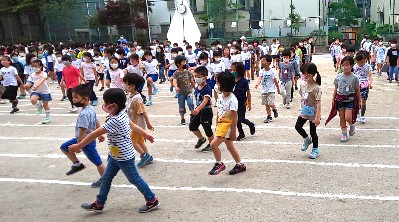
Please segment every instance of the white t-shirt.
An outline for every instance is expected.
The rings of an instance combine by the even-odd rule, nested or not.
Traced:
[[[261,82],[261,87],[262,85],[261,92],[263,94],[275,92],[275,85],[274,80],[276,77],[275,72],[271,69],[267,71],[264,69],[262,69],[259,75],[262,77]]]
[[[243,61],[242,58],[241,54],[237,54],[235,55],[231,55],[231,60],[232,64],[234,62],[242,62]]]
[[[75,59],[77,60],[72,60],[72,65],[78,69],[80,69],[81,63],[81,59]]]
[[[361,84],[363,82],[368,82],[369,80],[369,72],[373,71],[372,70],[371,65],[366,63],[363,67],[359,67],[358,64],[355,64],[353,68],[354,72],[354,73],[359,79],[359,83]]]
[[[191,54],[187,53],[185,56],[187,60],[187,63],[191,63],[191,64],[196,62],[196,54],[192,53]]]
[[[250,52],[246,51],[248,52],[241,52],[242,61],[245,61],[250,60],[251,56]]]
[[[267,55],[269,51],[269,46],[265,45],[267,46],[262,46],[264,45],[260,46],[261,51],[262,55]]]
[[[111,82],[110,84],[110,88],[118,88],[123,89],[123,81],[124,73],[121,69],[113,70],[109,69],[108,71],[110,75]]]
[[[126,161],[135,158],[135,153],[133,149],[133,145],[130,136],[131,129],[130,128],[130,120],[125,110],[123,110],[118,114],[114,116],[110,116],[102,127],[108,132],[107,137],[108,138],[109,154],[112,158],[118,161]]]
[[[231,65],[232,63],[231,59],[230,59],[226,57],[222,57],[221,60],[221,62],[223,62],[225,66],[225,69],[231,69]]]
[[[148,75],[153,74],[158,75],[157,64],[158,66],[158,61],[155,59],[151,59],[153,60],[149,63],[148,61],[144,61],[143,64],[145,70]]]
[[[137,125],[143,129],[144,130],[148,129],[147,128],[147,127],[144,116],[142,112],[145,112],[145,110],[142,97],[141,97],[140,93],[135,94],[137,95],[127,97],[126,107],[127,107],[126,111],[128,111],[128,115],[131,119],[132,117],[130,116],[132,112],[137,114]],[[136,106],[141,107],[136,110],[135,109]],[[133,104],[133,108],[132,106]]]
[[[126,69],[128,73],[136,73],[140,75],[141,76],[143,76],[143,70],[141,69],[140,68],[139,64],[135,65],[137,66],[129,65]]]
[[[95,74],[93,69],[97,68],[96,67],[96,66],[93,62],[89,63],[85,62],[81,64],[81,65],[83,69],[84,78],[87,80],[95,80]]]
[[[18,61],[21,62],[25,67],[26,63],[26,57],[24,56],[19,56],[18,54]]]
[[[278,51],[279,44],[272,44],[271,47],[271,55],[277,55]]]
[[[48,76],[49,75],[45,72],[42,72],[38,74],[37,73],[33,73],[28,77],[28,81],[34,83],[34,87],[42,78],[45,78],[47,80]],[[49,94],[51,92],[47,83],[47,82],[48,81],[44,81],[43,84],[42,84],[34,91],[32,92],[36,92],[42,94]]]
[[[53,54],[51,55],[47,55],[47,61],[48,63],[53,62],[56,60],[55,55]]]
[[[232,118],[231,111],[237,111],[238,109],[238,101],[234,94],[232,92],[228,97],[224,98],[222,93],[218,95],[217,106],[218,111],[217,112],[218,119],[217,120],[217,128],[219,123],[229,123],[230,125],[227,132],[226,137],[227,138],[229,138],[231,133],[231,126]]]
[[[62,72],[62,71],[65,66],[62,62],[57,62],[55,63],[55,67],[54,67],[56,72]]]
[[[224,63],[220,61],[221,62],[216,63],[212,63],[211,65],[213,69],[213,70],[215,73],[219,73],[224,72],[226,68]]]
[[[5,67],[4,67],[0,69],[0,74],[3,78],[3,86],[18,86],[17,78],[16,77],[18,74],[17,69],[14,67],[11,66],[7,68]]]
[[[26,65],[24,68],[24,74],[27,75],[31,75],[33,72],[32,65]]]

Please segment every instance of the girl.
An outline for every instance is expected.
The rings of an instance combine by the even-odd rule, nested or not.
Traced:
[[[98,80],[101,84],[101,87],[99,91],[103,91],[104,89],[104,71],[105,67],[103,65],[103,59],[98,51],[94,53],[94,57],[93,59],[96,66],[96,71],[98,76]],[[97,84],[98,86],[98,83]]]
[[[305,82],[302,85],[301,83],[299,92],[301,96],[301,106],[302,110],[298,118],[296,123],[295,128],[299,134],[303,137],[304,143],[301,149],[302,151],[306,151],[309,145],[313,143],[313,148],[311,153],[309,156],[310,159],[316,159],[319,155],[318,140],[318,136],[316,132],[316,127],[320,124],[321,112],[321,98],[322,92],[320,87],[321,83],[321,77],[314,63],[306,63],[302,68],[303,78]],[[303,128],[304,124],[309,120],[310,126],[310,138]],[[316,76],[316,79],[313,77]]]
[[[231,70],[231,65],[232,61],[231,60],[230,49],[227,47],[226,46],[223,50],[223,56],[221,60],[224,63],[226,70]]]
[[[29,53],[25,56],[26,60],[24,70],[25,79],[27,80],[29,77],[33,72],[32,65],[32,61],[36,60],[35,59],[35,56],[33,54]],[[25,90],[30,92],[30,89],[28,89],[24,88],[27,89]]]
[[[156,58],[159,64],[160,64],[159,69],[160,84],[163,84],[161,83],[166,82],[165,71],[166,58],[162,47],[158,45],[157,47],[156,45]]]
[[[124,76],[124,72],[120,69],[118,68],[119,66],[119,59],[115,57],[111,57],[109,60],[109,64],[110,68],[107,72],[106,79],[106,83],[105,83],[108,88],[118,88],[123,89],[123,82],[122,80]]]
[[[82,56],[83,62],[81,66],[80,72],[83,77],[87,80],[91,90],[90,97],[90,105],[95,106],[99,105],[98,104],[98,99],[94,91],[94,86],[97,78],[96,66],[93,62],[93,58],[90,52],[84,52]]]
[[[81,205],[84,210],[98,212],[102,212],[109,192],[111,187],[112,180],[120,170],[124,173],[129,182],[135,185],[139,191],[143,194],[147,202],[146,205],[139,208],[139,212],[144,213],[152,211],[158,208],[160,204],[157,198],[146,183],[140,176],[135,166],[135,154],[132,142],[129,136],[131,130],[140,134],[152,143],[154,142],[154,138],[132,122],[130,120],[125,110],[126,96],[122,89],[113,88],[106,90],[103,96],[104,103],[103,110],[110,115],[109,116],[104,125],[86,136],[80,143],[69,146],[69,152],[78,152],[92,141],[107,132],[109,150],[107,167],[103,175],[99,193],[95,202],[93,203],[85,203]]]
[[[358,116],[357,121],[363,124],[365,123],[365,117],[364,117],[366,109],[366,104],[368,97],[369,91],[373,86],[373,82],[372,69],[371,65],[367,63],[366,55],[360,52],[356,55],[355,59],[357,63],[357,64],[354,65],[354,73],[359,79],[360,84],[361,102],[360,116]]]
[[[18,56],[16,53],[12,53],[11,52],[10,57],[12,61],[12,62],[11,66],[15,67],[17,70],[18,74],[21,79],[23,83],[26,83],[26,79],[24,73],[24,68],[22,63],[18,61]],[[23,99],[27,96],[26,95],[25,89],[23,85],[19,85],[20,91],[20,96],[16,99]]]
[[[218,52],[220,51],[214,51],[213,54],[213,63],[211,64],[214,74],[213,79],[217,84],[217,75],[225,71],[226,70],[225,63],[221,61],[221,54]],[[218,94],[216,90],[217,86],[214,90],[214,94],[215,102],[217,102],[218,96]],[[215,85],[216,87],[216,84]]]
[[[248,44],[244,44],[244,47],[242,49],[241,56],[244,64],[245,70],[245,74],[244,76],[248,81],[249,82],[251,78],[251,71],[250,73],[251,67],[251,55],[249,51],[248,50]]]
[[[237,113],[238,106],[238,102],[236,98],[232,92],[235,85],[235,79],[231,73],[224,72],[218,75],[218,81],[219,87],[222,92],[219,97],[217,105],[218,108],[216,122],[216,127],[215,136],[211,143],[211,148],[215,157],[216,162],[213,167],[209,174],[210,175],[217,175],[226,168],[222,161],[221,152],[219,148],[218,148],[221,143],[224,143],[234,159],[236,163],[233,169],[229,171],[230,176],[231,175],[246,171],[246,167],[242,162],[239,154],[233,143],[236,139]]]
[[[46,116],[42,123],[43,124],[51,123],[50,114],[49,101],[53,100],[50,93],[51,93],[50,89],[47,83],[48,74],[43,71],[43,63],[39,60],[35,60],[32,62],[32,66],[34,73],[32,73],[28,79],[28,83],[26,84],[26,88],[29,88],[33,91],[30,95],[30,100],[32,104],[37,106],[37,115],[41,114],[44,107]]]
[[[146,60],[142,63],[144,67],[145,71],[147,75],[146,80],[147,80],[148,96],[148,100],[146,104],[146,106],[151,106],[152,104],[152,96],[158,94],[159,90],[156,86],[155,83],[157,82],[159,74],[158,68],[160,64],[159,64],[157,60],[153,58],[151,51],[146,51],[144,55]]]
[[[235,80],[234,94],[238,101],[238,119],[237,126],[239,134],[236,141],[240,141],[246,137],[242,128],[242,123],[243,123],[249,126],[251,135],[255,134],[255,124],[245,118],[246,110],[248,106],[248,111],[251,111],[251,94],[249,86],[249,81],[244,78],[245,69],[243,64],[241,63],[234,62],[231,67],[232,71],[231,74],[234,76]]]
[[[54,68],[55,69],[58,82],[58,87],[56,88],[60,88],[63,96],[62,97],[61,101],[67,100],[65,99],[67,98],[66,96],[65,83],[61,82],[62,76],[62,70],[64,67],[64,65],[61,60],[62,56],[62,53],[58,51],[58,52],[55,53],[56,58]]]
[[[346,56],[341,61],[343,72],[337,75],[334,81],[335,87],[333,95],[333,104],[332,109],[328,118],[326,124],[339,112],[340,120],[340,124],[342,132],[341,142],[347,142],[347,129],[346,122],[348,122],[350,126],[349,135],[352,136],[355,134],[355,127],[356,117],[358,113],[359,107],[361,107],[361,96],[360,92],[359,79],[352,71],[354,63],[354,59],[350,56]]]
[[[48,75],[52,80],[51,84],[54,84],[56,78],[54,74],[54,63],[56,59],[54,55],[54,50],[53,46],[49,45],[47,48],[47,52],[46,59],[47,69]]]
[[[212,90],[216,91],[217,92],[218,90],[216,84],[216,80],[214,76],[214,70],[212,65],[208,64],[208,54],[206,53],[201,53],[199,57],[199,60],[200,66],[203,66],[207,68],[208,72],[208,76],[206,82]],[[215,108],[217,106],[216,101],[214,104]]]
[[[19,111],[19,108],[17,107],[18,103],[17,97],[18,87],[18,83],[22,85],[23,85],[23,83],[21,79],[18,75],[16,68],[12,67],[11,64],[12,62],[10,57],[6,56],[2,56],[0,59],[2,67],[0,70],[0,81],[4,82],[2,83],[5,88],[5,90],[2,96],[1,95],[1,99],[8,99],[12,104],[12,111],[9,113],[13,114]]]

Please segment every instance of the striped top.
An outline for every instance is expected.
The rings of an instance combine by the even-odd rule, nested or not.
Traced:
[[[126,161],[135,158],[135,153],[133,149],[133,145],[130,136],[131,129],[130,128],[130,120],[125,110],[121,110],[117,115],[109,117],[104,125],[102,126],[108,133],[107,138],[108,136],[109,155],[113,158],[118,161]]]

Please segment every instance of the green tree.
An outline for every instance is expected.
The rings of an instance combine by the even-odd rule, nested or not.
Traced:
[[[295,36],[299,31],[300,26],[301,22],[301,16],[296,12],[295,11],[295,5],[293,4],[290,5],[291,11],[291,12],[288,17],[291,21],[291,26],[290,24],[291,30],[291,34],[293,29],[295,33]]]
[[[337,24],[339,27],[346,26],[354,26],[359,25],[358,22],[358,18],[362,18],[362,14],[359,8],[358,8],[353,0],[339,0],[338,2],[334,2],[329,4],[330,9],[331,9],[329,13],[327,14],[333,17],[337,20]]]

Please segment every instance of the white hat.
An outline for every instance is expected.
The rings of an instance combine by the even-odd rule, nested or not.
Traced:
[[[239,38],[242,40],[243,39],[247,39],[243,36]]]

